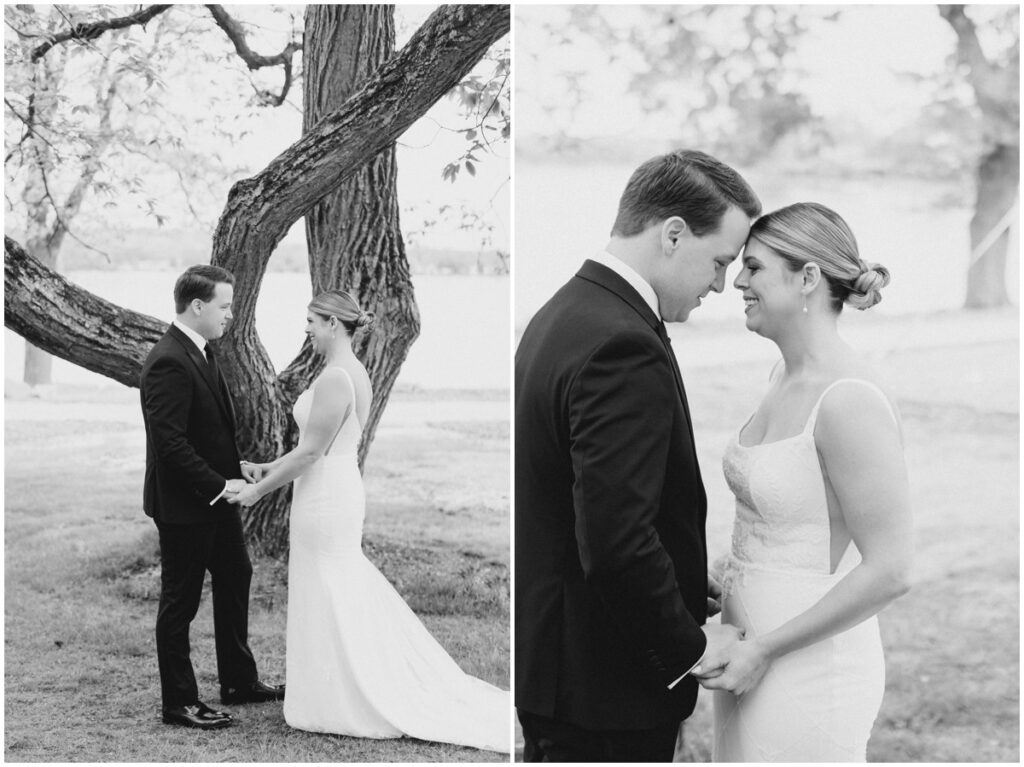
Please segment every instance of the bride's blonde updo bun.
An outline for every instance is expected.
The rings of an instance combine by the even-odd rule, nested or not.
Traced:
[[[771,249],[786,261],[791,271],[798,272],[808,263],[817,263],[829,288],[832,310],[839,312],[844,302],[860,310],[869,308],[881,300],[881,291],[890,281],[890,272],[878,263],[865,263],[860,257],[855,237],[846,222],[836,213],[827,207],[817,203],[797,203],[764,215],[752,225],[749,237],[757,240]]]
[[[846,299],[846,303],[860,310],[867,309],[881,301],[881,291],[890,281],[890,274],[884,266],[876,263],[866,264],[863,272],[854,280],[851,291]]]
[[[309,305],[308,309],[326,319],[332,316],[336,317],[345,328],[349,335],[353,335],[358,328],[363,328],[367,331],[371,331],[375,325],[376,319],[374,313],[363,310],[356,299],[349,293],[339,290],[330,290],[317,295]]]

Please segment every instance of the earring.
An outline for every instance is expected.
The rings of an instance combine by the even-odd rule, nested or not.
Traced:
[[[803,306],[802,311],[804,314],[808,314],[806,295],[803,298]]]

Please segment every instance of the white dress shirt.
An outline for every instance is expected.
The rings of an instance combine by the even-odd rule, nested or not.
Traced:
[[[625,280],[634,288],[651,308],[657,318],[661,318],[658,296],[651,285],[638,273],[630,266],[614,255],[606,251],[600,251],[590,259],[605,266],[613,271]],[[701,658],[684,674],[667,686],[671,690],[683,679],[697,668],[703,660],[704,653]]]
[[[205,358],[205,351],[208,341],[197,332],[176,319],[171,323],[184,333],[198,348]]]
[[[206,357],[205,351],[207,344],[207,340],[198,333],[176,319],[173,319],[172,324],[184,333],[198,348],[205,359]],[[209,503],[210,507],[223,497],[227,491],[228,484],[226,481],[224,489]]]
[[[627,281],[641,296],[651,308],[656,317],[660,318],[660,306],[658,297],[652,286],[638,273],[630,266],[617,257],[605,251],[599,251],[591,260],[606,266]]]

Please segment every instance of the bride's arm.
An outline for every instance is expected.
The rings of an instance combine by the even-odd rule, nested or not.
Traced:
[[[899,428],[876,393],[857,387],[842,387],[823,402],[815,432],[815,441],[850,533],[863,560],[813,606],[771,632],[737,644],[723,675],[706,681],[704,687],[728,689],[740,694],[756,685],[773,660],[848,629],[870,617],[909,589],[913,552],[909,488]]]
[[[265,467],[269,472],[257,483],[248,485],[230,501],[246,506],[251,505],[264,495],[290,482],[303,473],[323,455],[336,435],[346,415],[354,405],[344,372],[338,369],[328,369],[320,377],[314,388],[312,405],[306,426],[303,430],[299,444],[292,450]]]

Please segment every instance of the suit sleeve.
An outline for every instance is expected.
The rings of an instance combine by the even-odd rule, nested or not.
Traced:
[[[210,467],[206,460],[198,454],[188,438],[187,428],[193,392],[193,380],[180,362],[171,357],[164,357],[155,361],[145,373],[141,383],[145,394],[143,401],[150,427],[150,434],[156,454],[159,460],[182,477],[196,495],[208,502],[225,488],[226,479]]]
[[[569,392],[570,450],[574,475],[575,533],[585,577],[599,595],[615,623],[668,686],[684,674],[702,657],[706,642],[703,632],[686,608],[678,587],[674,566],[653,525],[660,509],[668,457],[676,393],[674,376],[660,341],[650,334],[633,333],[614,336],[599,347],[583,366]]]

